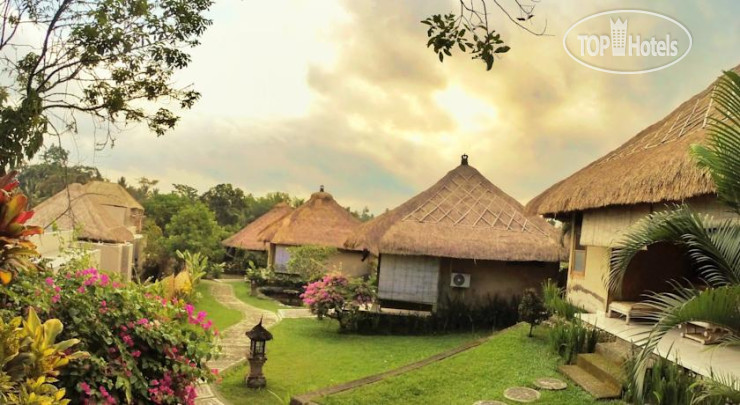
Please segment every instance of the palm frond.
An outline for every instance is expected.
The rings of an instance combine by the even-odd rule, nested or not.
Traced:
[[[740,403],[740,380],[734,376],[728,375],[719,375],[713,374],[711,379],[705,379],[698,381],[694,386],[699,393],[693,400],[691,404],[703,404],[715,399],[721,400],[725,403],[732,404]]]
[[[740,285],[729,285],[724,287],[712,288],[702,291],[689,287],[676,286],[676,292],[650,294],[647,303],[658,311],[652,316],[657,322],[645,340],[640,343],[642,347],[630,369],[630,377],[638,394],[642,394],[645,384],[645,376],[649,363],[649,359],[666,333],[680,324],[691,321],[698,321],[712,323],[728,330],[736,335],[740,332]]]
[[[740,75],[731,71],[725,73],[716,85],[712,96],[715,107],[720,117],[708,117],[708,134],[705,145],[692,145],[692,153],[697,160],[700,166],[706,168],[715,184],[719,199],[740,214],[740,166]]]
[[[616,293],[620,288],[629,264],[637,253],[655,243],[666,242],[686,247],[693,266],[710,285],[717,286],[740,283],[740,227],[737,221],[728,220],[712,227],[713,219],[709,216],[696,213],[688,206],[683,205],[651,214],[637,223],[613,248],[608,279],[609,290]]]

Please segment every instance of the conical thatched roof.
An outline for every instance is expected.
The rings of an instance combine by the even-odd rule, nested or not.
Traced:
[[[562,248],[556,241],[556,230],[540,217],[524,214],[524,207],[516,200],[502,191],[467,163],[467,156],[463,156],[462,164],[450,172],[430,188],[396,208],[362,225],[346,242],[347,248],[366,249],[375,254],[425,255],[443,257],[509,261],[537,261],[552,262],[559,261],[563,254]]]
[[[713,183],[706,172],[698,168],[695,160],[689,154],[690,145],[702,142],[706,135],[707,117],[717,113],[712,107],[711,98],[713,84],[706,89],[685,102],[660,121],[646,128],[621,146],[567,178],[555,184],[529,202],[527,210],[534,213],[549,215],[603,207],[613,205],[629,205],[641,203],[657,203],[669,201],[680,201],[692,197],[714,193]],[[740,74],[740,65],[732,69]]]
[[[79,229],[78,238],[86,240],[121,243],[133,241],[134,237],[133,233],[118,219],[114,218],[105,207],[106,205],[133,208],[141,207],[138,203],[134,204],[130,201],[135,201],[122,186],[114,183],[100,184],[105,182],[93,182],[85,185],[74,183],[69,185],[67,189],[63,190],[41,203],[33,209],[35,213],[30,223],[49,229],[54,225],[61,229]],[[112,194],[107,192],[113,190]]]
[[[324,192],[322,186],[321,191],[312,194],[310,199],[280,221],[269,226],[258,235],[258,240],[285,245],[318,245],[342,248],[347,237],[354,232],[361,222],[336,202],[331,194]]]
[[[278,203],[266,213],[251,222],[239,231],[222,242],[223,245],[240,249],[260,251],[266,251],[265,242],[258,240],[258,235],[271,225],[276,223],[294,211],[287,203]]]

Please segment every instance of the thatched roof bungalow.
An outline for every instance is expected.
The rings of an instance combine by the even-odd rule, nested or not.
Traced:
[[[345,246],[354,249],[364,249],[379,256],[379,297],[386,306],[433,308],[447,295],[456,295],[474,304],[477,300],[496,295],[507,297],[520,294],[524,288],[538,286],[546,278],[556,276],[563,251],[558,241],[556,230],[541,217],[526,214],[522,205],[493,184],[468,163],[467,155],[463,155],[461,165],[449,172],[433,186],[390,211],[364,224],[346,241]]]
[[[344,247],[344,242],[350,234],[354,232],[361,222],[356,218],[345,208],[338,204],[330,193],[323,191],[325,187],[321,186],[320,191],[312,194],[310,199],[280,220],[273,223],[260,232],[257,237],[258,241],[268,243],[268,265],[273,267],[278,271],[285,271],[285,267],[290,257],[288,248],[292,246],[311,245],[331,247],[338,249],[338,253],[330,260],[329,269],[335,268],[350,276],[365,275],[368,271],[365,255],[355,249],[348,249]]]
[[[733,215],[717,202],[713,184],[708,174],[699,168],[689,152],[690,145],[703,142],[707,133],[707,119],[717,112],[712,107],[711,95],[714,84],[683,103],[665,117],[641,131],[621,146],[551,187],[530,201],[527,206],[529,212],[555,218],[570,223],[571,235],[568,284],[568,293],[570,300],[594,312],[606,312],[614,301],[637,302],[645,290],[664,291],[670,288],[665,280],[694,276],[682,253],[672,246],[656,245],[638,255],[629,269],[621,293],[609,293],[605,284],[611,247],[631,225],[651,212],[665,209],[668,204],[684,202],[689,203],[694,209],[723,219]],[[733,70],[740,72],[740,65]]]
[[[223,246],[239,249],[254,251],[267,251],[267,245],[265,241],[258,238],[259,234],[272,225],[277,223],[284,218],[293,212],[293,208],[286,203],[282,202],[277,204],[267,212],[248,224],[239,231],[222,242]]]
[[[83,185],[75,183],[34,207],[35,215],[29,222],[42,227],[47,231],[57,230],[71,234],[79,241],[100,252],[98,265],[101,269],[120,272],[126,277],[130,277],[132,269],[143,252],[143,238],[140,234],[144,211],[143,207],[121,186],[115,183],[100,181],[93,181]],[[56,256],[62,247],[54,234],[48,233],[39,237],[38,245],[45,255]]]

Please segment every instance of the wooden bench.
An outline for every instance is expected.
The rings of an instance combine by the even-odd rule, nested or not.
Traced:
[[[625,316],[627,325],[630,323],[631,318],[641,318],[648,317],[658,311],[648,304],[642,302],[630,301],[614,301],[609,304],[607,315],[610,319],[621,315]]]

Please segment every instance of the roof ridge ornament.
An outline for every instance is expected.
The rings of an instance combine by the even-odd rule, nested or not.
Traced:
[[[468,164],[468,156],[467,154],[463,154],[461,157],[461,165],[467,166]]]

